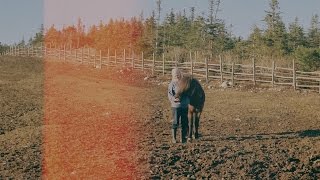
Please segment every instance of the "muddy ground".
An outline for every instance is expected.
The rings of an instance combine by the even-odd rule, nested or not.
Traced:
[[[320,177],[320,96],[316,93],[299,92],[277,87],[272,89],[251,88],[223,89],[214,84],[212,89],[205,88],[207,99],[201,119],[200,128],[201,135],[199,139],[187,144],[171,144],[170,128],[171,124],[170,108],[166,93],[167,79],[153,77],[143,80],[148,75],[140,72],[133,72],[129,69],[96,69],[83,65],[49,61],[44,62],[40,59],[16,58],[7,58],[1,57],[0,62],[0,156],[0,179],[12,178],[51,179],[89,178],[116,179],[202,179],[316,179]]]
[[[35,179],[40,177],[41,173],[41,151],[42,137],[41,133],[43,114],[43,64],[41,59],[27,58],[0,57],[0,179]]]

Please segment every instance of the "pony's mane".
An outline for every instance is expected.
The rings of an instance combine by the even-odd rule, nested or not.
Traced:
[[[188,75],[184,75],[179,81],[178,84],[179,88],[177,93],[177,97],[179,97],[186,93],[187,93],[190,88],[191,83],[192,79],[192,77]]]
[[[178,86],[179,86],[178,90],[176,94],[176,97],[179,98],[183,96],[185,96],[189,97],[190,101],[190,105],[195,107],[199,109],[199,111],[202,111],[203,105],[204,105],[205,97],[204,91],[202,87],[200,82],[196,79],[191,76],[183,76],[178,82]]]

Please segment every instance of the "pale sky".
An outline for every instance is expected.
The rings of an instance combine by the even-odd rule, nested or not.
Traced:
[[[97,24],[102,20],[105,24],[111,18],[129,18],[133,16],[139,16],[142,11],[145,17],[150,16],[152,11],[156,9],[156,0],[0,0],[1,4],[0,9],[0,42],[9,44],[20,41],[23,37],[26,41],[37,32],[42,23],[45,27],[49,27],[53,24],[58,28],[69,25],[76,24],[79,16],[87,26]],[[265,10],[268,10],[268,6],[269,0],[221,0],[221,11],[218,15],[218,18],[225,20],[227,26],[233,25],[232,29],[233,34],[237,36],[247,37],[255,23],[262,28],[264,23],[262,21],[265,15]],[[299,17],[299,22],[306,31],[310,24],[312,15],[316,14],[320,15],[320,0],[279,0],[279,4],[282,18],[288,28],[288,23],[293,22],[295,17]],[[185,8],[188,14],[190,7],[194,6],[197,14],[208,13],[208,0],[162,0],[162,15],[169,12],[173,8],[175,12],[184,10]]]

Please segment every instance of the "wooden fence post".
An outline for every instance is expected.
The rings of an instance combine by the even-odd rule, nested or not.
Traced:
[[[117,65],[117,51],[115,49],[115,65]]]
[[[234,69],[235,63],[233,61],[232,66],[232,75],[231,73],[232,77],[232,86],[233,88],[235,84],[234,83]]]
[[[110,64],[110,51],[108,47],[107,56],[107,68]]]
[[[162,72],[164,73],[162,73],[164,77],[165,73],[165,57],[163,52],[162,56],[163,66]]]
[[[94,68],[96,68],[96,50],[94,50],[93,58],[94,64]]]
[[[295,66],[295,62],[293,59],[293,87],[295,91],[296,89],[296,73]]]
[[[58,53],[59,60],[61,60],[61,47],[59,47],[58,51],[59,55]],[[32,53],[32,50],[31,51]]]
[[[66,61],[66,46],[64,44],[64,61]]]
[[[84,52],[82,47],[81,49],[81,65],[83,63],[84,57]]]
[[[219,55],[220,65],[220,71],[221,79],[221,83],[223,83],[223,64],[222,60],[221,55]]]
[[[123,61],[125,67],[126,64],[126,50],[124,48],[123,55]]]
[[[90,64],[90,60],[91,58],[90,55],[91,57],[90,52],[90,48],[88,48],[88,64]]]
[[[134,57],[135,55],[133,50],[132,52],[132,68],[133,70],[135,65],[134,62]]]
[[[272,87],[274,87],[275,82],[275,78],[274,73],[275,75],[275,63],[273,60],[272,65]]]
[[[77,61],[77,49],[75,49],[75,61]]]
[[[99,63],[100,66],[98,67],[102,68],[102,51],[100,49],[99,54],[99,59],[100,63],[99,61],[100,65]]]
[[[152,75],[154,75],[155,67],[155,53],[153,51],[153,58],[152,56],[153,60],[152,71]]]
[[[142,71],[144,71],[144,55],[143,51],[141,55],[142,57]]]
[[[205,73],[206,77],[206,83],[210,82],[209,81],[208,74],[209,69],[208,68],[208,60],[209,59],[205,58],[205,62],[206,74]]]
[[[193,77],[193,64],[192,53],[190,50],[190,66],[191,70],[190,68],[191,72],[191,77]]]
[[[256,72],[255,68],[256,70],[255,63],[255,58],[252,59],[253,63],[253,82],[255,86],[256,84],[256,77],[255,70]]]

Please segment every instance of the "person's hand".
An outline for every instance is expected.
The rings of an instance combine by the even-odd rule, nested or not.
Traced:
[[[175,98],[174,101],[175,102],[180,102],[180,99],[179,98]]]

